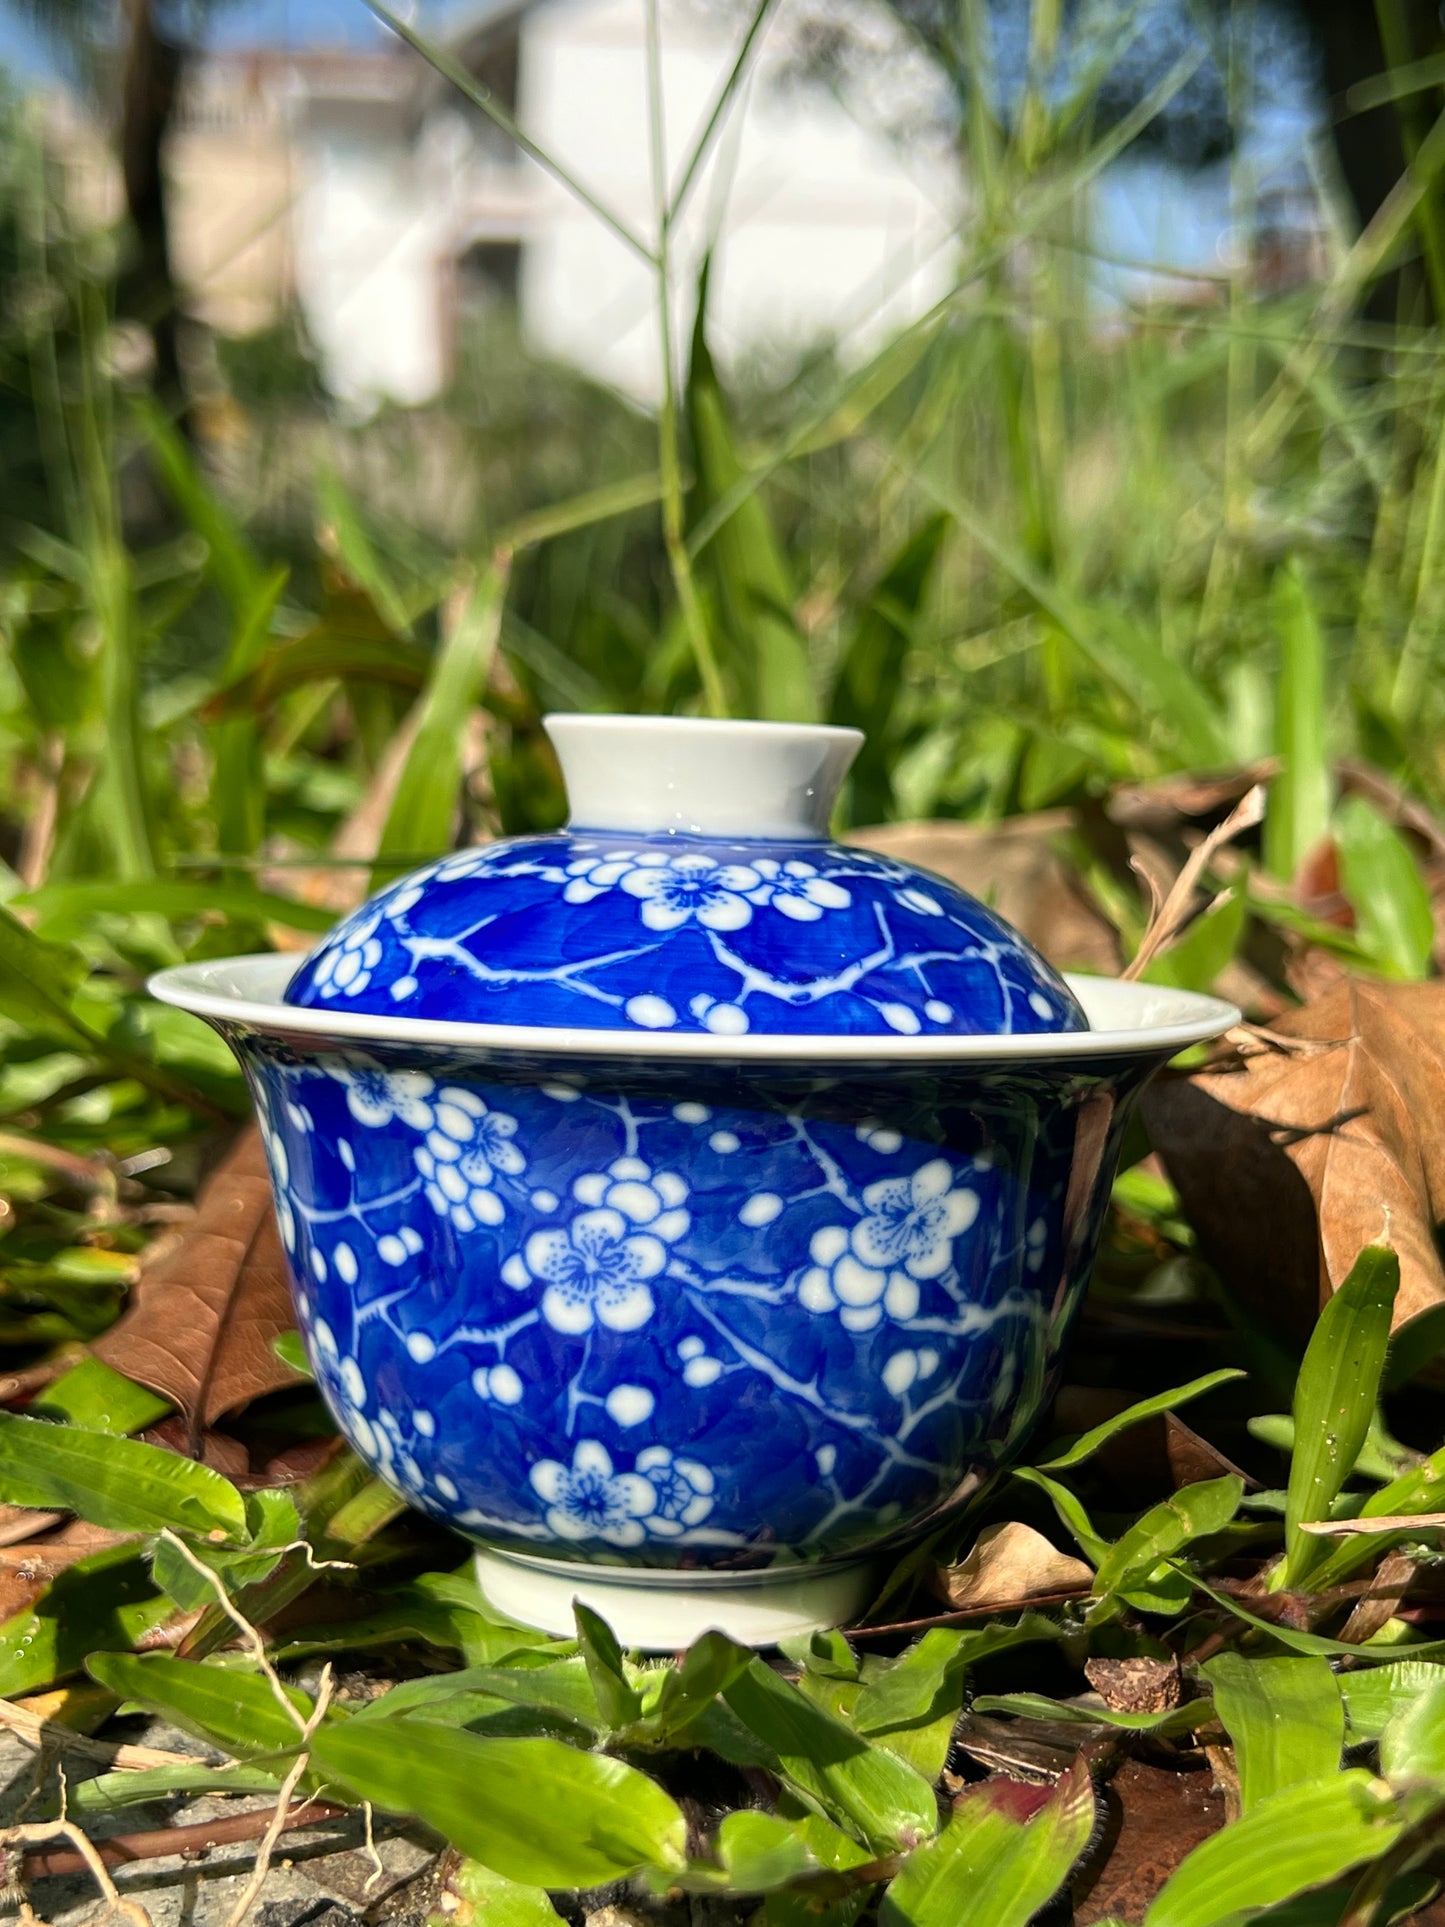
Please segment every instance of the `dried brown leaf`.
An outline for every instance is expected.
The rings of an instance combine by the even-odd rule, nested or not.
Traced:
[[[300,1381],[274,1353],[274,1339],[293,1325],[287,1269],[278,1234],[260,1134],[251,1127],[201,1192],[197,1215],[170,1254],[143,1272],[131,1308],[92,1348],[105,1363],[173,1401],[185,1416],[193,1443],[222,1416],[256,1398]]]
[[[1305,1331],[1366,1244],[1385,1243],[1397,1250],[1402,1268],[1396,1327],[1445,1300],[1445,1270],[1433,1233],[1445,1211],[1445,984],[1394,984],[1351,979],[1304,1008],[1276,1020],[1276,1032],[1323,1048],[1295,1052],[1277,1048],[1225,1059],[1191,1077],[1162,1080],[1144,1102],[1149,1130],[1205,1251],[1231,1289],[1293,1329]]]
[[[984,1528],[964,1561],[940,1574],[943,1594],[956,1610],[987,1608],[1071,1590],[1087,1589],[1093,1578],[1091,1567],[1059,1550],[1041,1534],[1023,1522],[1007,1521]]]
[[[1165,777],[1144,785],[1121,784],[1110,793],[1106,807],[1109,820],[1122,827],[1147,829],[1157,834],[1175,835],[1188,823],[1212,824],[1236,805],[1255,785],[1268,782],[1279,771],[1278,759],[1266,759],[1220,775],[1202,775],[1188,772]]]
[[[1092,1658],[1084,1664],[1085,1676],[1111,1709],[1116,1711],[1150,1713],[1168,1710],[1178,1706],[1182,1699],[1182,1678],[1178,1658],[1160,1659],[1140,1656],[1125,1658]]]
[[[1049,811],[984,826],[945,821],[903,823],[864,828],[849,834],[846,842],[935,871],[993,905],[1056,965],[1113,975],[1121,964],[1117,934],[1077,874],[1054,847],[1057,840],[1075,827],[1068,811]]]
[[[1074,1922],[1081,1927],[1113,1917],[1138,1921],[1184,1857],[1225,1822],[1225,1807],[1207,1772],[1170,1770],[1132,1758],[1125,1760],[1104,1791],[1104,1839],[1086,1864],[1087,1871],[1098,1869],[1086,1891],[1075,1890]]]

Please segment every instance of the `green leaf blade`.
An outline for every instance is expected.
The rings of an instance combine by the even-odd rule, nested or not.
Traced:
[[[725,1704],[776,1760],[779,1772],[812,1804],[881,1853],[932,1835],[937,1827],[937,1804],[930,1784],[900,1758],[869,1743],[812,1702],[756,1658],[726,1689]]]
[[[1279,1579],[1284,1588],[1297,1587],[1324,1556],[1319,1539],[1300,1532],[1300,1524],[1327,1519],[1364,1445],[1374,1413],[1389,1340],[1392,1311],[1399,1285],[1399,1261],[1392,1249],[1374,1245],[1363,1250],[1349,1274],[1322,1311],[1307,1348],[1294,1399],[1295,1436],[1285,1514],[1286,1553]]]
[[[121,1532],[155,1532],[167,1527],[204,1536],[219,1532],[226,1540],[241,1541],[248,1537],[245,1503],[237,1488],[209,1467],[142,1442],[0,1412],[0,1497],[9,1503],[72,1511],[94,1524]]]
[[[551,1888],[597,1885],[645,1869],[679,1872],[685,1863],[686,1828],[680,1809],[653,1781],[621,1761],[581,1751],[549,1738],[489,1739],[404,1718],[381,1723],[352,1721],[324,1728],[316,1734],[312,1754],[318,1769],[388,1811],[417,1815],[490,1870],[522,1885]]]
[[[1325,1780],[1298,1785],[1280,1792],[1196,1847],[1171,1876],[1145,1915],[1145,1927],[1212,1927],[1290,1899],[1307,1889],[1323,1885],[1386,1854],[1400,1837],[1404,1825],[1369,1773],[1352,1768]]]
[[[1233,1742],[1239,1771],[1242,1807],[1245,1813],[1291,1785],[1328,1778],[1338,1770],[1345,1737],[1345,1714],[1339,1684],[1324,1657],[1250,1658],[1227,1651],[1201,1668],[1213,1689],[1215,1707]]]
[[[879,1914],[880,1927],[1023,1927],[1058,1892],[1089,1839],[1095,1820],[1095,1798],[1087,1767],[1080,1759],[1068,1770],[1039,1812],[1022,1823],[1007,1810],[1007,1787],[993,1782],[965,1794],[937,1839],[912,1853],[887,1890]]]

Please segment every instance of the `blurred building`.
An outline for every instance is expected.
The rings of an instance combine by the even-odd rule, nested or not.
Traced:
[[[405,51],[288,51],[264,49],[212,53],[193,67],[169,155],[175,266],[196,312],[223,333],[249,334],[298,303],[333,390],[345,398],[425,402],[445,387],[461,333],[487,309],[513,305],[532,344],[645,401],[661,382],[655,288],[648,264],[431,69]],[[684,271],[717,239],[711,301],[717,351],[725,359],[833,339],[860,352],[938,298],[948,288],[962,185],[948,148],[906,151],[834,93],[792,82],[787,28],[773,28],[675,239]],[[643,8],[636,0],[489,0],[447,42],[476,78],[631,231],[649,242],[656,229],[649,148]],[[741,16],[674,0],[664,6],[662,71],[669,164],[675,178],[733,60]],[[64,143],[84,203],[102,214],[116,211],[103,155],[68,128]]]

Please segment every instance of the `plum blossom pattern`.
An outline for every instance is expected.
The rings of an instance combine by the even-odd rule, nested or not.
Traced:
[[[313,982],[320,995],[327,1000],[357,997],[369,987],[373,973],[383,957],[384,947],[376,932],[381,919],[380,912],[373,913],[349,924],[339,938],[322,952],[317,962]]]
[[[417,1130],[429,1130],[433,1122],[433,1110],[430,1100],[436,1087],[432,1077],[417,1071],[387,1071],[366,1066],[335,1066],[327,1064],[325,1073],[345,1087],[347,1107],[356,1122],[370,1129],[383,1128],[395,1119]]]
[[[542,1318],[557,1332],[577,1335],[591,1331],[597,1322],[615,1332],[634,1332],[651,1318],[656,1304],[648,1282],[665,1269],[666,1248],[658,1237],[633,1232],[620,1211],[605,1207],[580,1213],[566,1228],[555,1227],[537,1231],[527,1241],[523,1255],[514,1254],[502,1265],[502,1279],[516,1290],[525,1290],[537,1280],[545,1285],[539,1307]]]
[[[923,1165],[909,1177],[889,1177],[866,1187],[861,1196],[868,1213],[850,1234],[851,1250],[863,1264],[881,1268],[900,1266],[914,1280],[935,1279],[953,1264],[955,1239],[972,1225],[980,1209],[977,1191],[954,1183],[954,1171],[947,1159],[936,1158]]]
[[[398,882],[339,925],[300,967],[286,994],[291,1003],[351,1011],[547,1027],[580,1026],[630,1031],[910,1036],[1083,1029],[1083,1013],[1058,975],[996,914],[946,881],[874,852],[816,841],[780,842],[560,832],[456,852]]]
[[[522,1075],[448,1046],[303,1055],[264,1035],[242,1043],[258,1095],[300,1326],[322,1393],[355,1449],[415,1505],[491,1543],[579,1558],[710,1567],[747,1548],[770,1561],[849,1555],[941,1502],[970,1467],[1008,1450],[1046,1390],[1064,1253],[1075,1290],[1096,1224],[1065,1231],[1076,1153],[1071,1107],[1107,1078],[1071,1069],[1053,1126],[1034,1068],[833,1077],[812,1067],[687,1074],[632,1065],[622,1088],[609,1064],[540,1053]]]
[[[517,1177],[525,1168],[525,1157],[514,1141],[518,1123],[512,1114],[491,1109],[475,1092],[451,1085],[438,1091],[433,1108],[433,1122],[424,1143],[414,1151],[415,1166],[425,1181],[425,1195],[438,1215],[448,1217],[458,1232],[471,1232],[478,1224],[499,1225],[505,1214],[504,1202],[492,1187],[497,1173]]]
[[[541,1317],[556,1331],[575,1335],[591,1331],[596,1323],[616,1332],[634,1332],[651,1318],[656,1303],[648,1282],[664,1271],[668,1246],[685,1236],[690,1226],[686,1184],[675,1172],[654,1173],[648,1163],[634,1156],[615,1159],[604,1171],[583,1173],[572,1184],[573,1197],[588,1207],[564,1227],[548,1227],[531,1235],[522,1253],[514,1253],[503,1264],[500,1275],[513,1289],[524,1290],[538,1280],[546,1284],[540,1304]]]
[[[829,910],[847,909],[852,901],[851,893],[838,882],[820,874],[815,865],[799,859],[783,861],[768,857],[754,859],[751,867],[762,881],[747,893],[753,903],[770,906],[794,922],[816,922]]]
[[[694,919],[706,929],[724,932],[738,931],[751,921],[752,909],[747,897],[762,883],[758,870],[744,864],[722,864],[700,853],[669,857],[658,854],[640,857],[619,880],[619,888],[641,902],[640,920],[651,930],[665,932],[677,929]]]
[[[616,852],[600,857],[582,857],[568,866],[570,879],[563,893],[568,903],[585,904],[615,888],[641,901],[640,919],[650,929],[664,933],[681,927],[694,919],[704,928],[725,932],[737,930],[751,922],[751,902],[769,901],[764,864],[722,863],[701,851],[673,856],[659,850],[639,853]]]
[[[932,1159],[908,1177],[885,1178],[865,1187],[861,1197],[867,1213],[851,1227],[834,1224],[818,1229],[808,1247],[812,1263],[799,1279],[799,1300],[810,1311],[824,1315],[837,1310],[844,1328],[858,1333],[873,1329],[885,1317],[904,1321],[918,1314],[921,1281],[939,1278],[955,1264],[954,1241],[976,1221],[980,1203],[977,1191],[953,1184],[954,1170],[946,1159]],[[872,1124],[858,1134],[875,1149],[887,1149],[894,1135]]]
[[[915,1315],[919,1305],[919,1285],[904,1272],[871,1267],[862,1263],[852,1250],[848,1228],[838,1224],[820,1228],[810,1240],[809,1255],[813,1261],[798,1280],[798,1300],[808,1311],[824,1315],[838,1310],[840,1323],[849,1331],[860,1333],[871,1331],[887,1317],[903,1321]]]
[[[546,1506],[545,1523],[563,1541],[601,1540],[612,1547],[629,1548],[641,1544],[647,1535],[644,1523],[657,1509],[657,1494],[650,1480],[639,1472],[615,1473],[611,1456],[603,1443],[585,1439],[577,1444],[570,1467],[557,1460],[543,1460],[531,1466],[530,1485]]]
[[[713,1510],[714,1476],[707,1466],[686,1456],[675,1456],[668,1447],[657,1445],[641,1450],[635,1461],[636,1471],[647,1478],[655,1494],[654,1509],[647,1519],[647,1530],[657,1537],[680,1537],[689,1529],[700,1524]]]
[[[572,1187],[574,1197],[586,1205],[607,1207],[622,1214],[635,1226],[646,1228],[654,1235],[672,1244],[687,1233],[691,1219],[684,1207],[688,1196],[686,1183],[679,1174],[666,1171],[655,1174],[645,1161],[631,1156],[616,1159],[602,1172],[588,1172],[577,1178]]]

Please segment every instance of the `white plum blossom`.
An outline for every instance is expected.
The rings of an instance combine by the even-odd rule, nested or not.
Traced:
[[[932,894],[913,885],[895,891],[895,899],[902,906],[918,914],[933,916],[941,916],[945,914],[943,906]]]
[[[592,1207],[603,1206],[620,1213],[633,1224],[672,1244],[686,1234],[691,1219],[684,1207],[689,1191],[683,1178],[675,1172],[654,1172],[648,1163],[636,1157],[626,1156],[614,1160],[605,1172],[586,1173],[573,1182],[573,1194],[579,1202]]]
[[[398,887],[394,894],[387,899],[383,906],[383,913],[389,921],[396,922],[404,919],[406,915],[425,895],[424,885],[418,880]]]
[[[1048,1233],[1048,1226],[1045,1220],[1041,1217],[1035,1219],[1028,1228],[1025,1239],[1026,1251],[1026,1266],[1029,1271],[1035,1273],[1041,1270],[1047,1253]]]
[[[763,880],[756,869],[744,864],[718,864],[714,859],[696,853],[673,857],[656,866],[637,865],[621,881],[620,888],[642,901],[641,919],[651,930],[672,931],[693,919],[708,929],[723,932],[737,931],[751,921],[752,911],[748,898]]]
[[[486,1401],[494,1401],[505,1406],[512,1406],[521,1402],[525,1388],[520,1376],[512,1366],[503,1362],[490,1367],[480,1366],[472,1373],[471,1384],[478,1397]]]
[[[902,1398],[914,1384],[930,1377],[937,1371],[941,1358],[936,1349],[926,1347],[916,1351],[906,1350],[893,1353],[884,1364],[880,1375],[887,1390],[896,1398]]]
[[[851,1232],[851,1250],[866,1265],[882,1268],[899,1266],[914,1280],[939,1278],[953,1263],[953,1240],[974,1223],[980,1207],[977,1192],[953,1185],[954,1171],[945,1159],[937,1158],[920,1167],[911,1177],[885,1178],[865,1188],[861,1196],[868,1213]]]
[[[579,857],[566,866],[568,881],[563,891],[565,902],[585,904],[615,888],[638,860],[634,852],[614,851],[606,853]]]
[[[446,883],[468,879],[491,868],[494,853],[489,849],[474,849],[456,852],[444,859],[431,873],[431,880],[441,883]]]
[[[698,851],[670,856],[661,852],[610,852],[598,857],[581,857],[568,866],[569,880],[563,893],[566,901],[584,903],[616,887],[642,901],[641,920],[649,929],[667,932],[694,920],[713,931],[732,931],[744,927],[753,917],[749,895],[763,886],[764,879],[758,868],[743,864],[722,864]]]
[[[382,1234],[377,1240],[377,1254],[383,1262],[392,1267],[400,1267],[423,1250],[423,1240],[411,1225],[402,1225],[397,1232]]]
[[[820,875],[815,866],[799,859],[781,862],[772,858],[757,858],[749,866],[763,878],[760,885],[748,893],[754,904],[770,906],[794,921],[818,921],[827,910],[848,908],[852,900],[850,892],[834,881]]]
[[[415,1166],[424,1180],[426,1196],[439,1215],[448,1216],[458,1231],[469,1232],[479,1223],[494,1225],[502,1221],[505,1206],[492,1188],[497,1173],[515,1177],[525,1169],[525,1156],[513,1141],[517,1127],[515,1117],[492,1109],[474,1091],[447,1085],[435,1094],[426,1142],[414,1151]]]
[[[570,1468],[557,1460],[543,1460],[530,1467],[530,1484],[546,1506],[546,1526],[559,1538],[576,1541],[598,1538],[618,1548],[639,1545],[646,1536],[642,1522],[655,1511],[658,1497],[650,1480],[638,1473],[615,1473],[610,1454],[598,1440],[584,1440],[577,1443]]]
[[[369,1128],[379,1128],[397,1119],[416,1130],[430,1130],[435,1119],[431,1099],[435,1090],[434,1079],[419,1071],[388,1072],[375,1067],[353,1066],[341,1067],[325,1064],[325,1072],[345,1088],[348,1109],[357,1122]]]
[[[858,1140],[880,1154],[891,1155],[900,1149],[903,1141],[901,1134],[895,1129],[870,1118],[857,1125],[855,1134]]]
[[[699,1336],[693,1334],[684,1337],[677,1345],[677,1355],[682,1362],[682,1375],[685,1383],[692,1389],[703,1389],[711,1385],[722,1375],[724,1368],[721,1360],[708,1354],[704,1340]]]
[[[694,1460],[674,1456],[668,1447],[657,1445],[645,1449],[636,1456],[635,1469],[647,1479],[655,1494],[654,1508],[645,1519],[646,1532],[656,1537],[677,1537],[706,1518],[713,1509],[714,1476],[706,1466]]]
[[[809,1250],[813,1263],[798,1279],[798,1298],[807,1310],[822,1314],[837,1310],[845,1328],[860,1332],[876,1328],[885,1314],[898,1321],[916,1316],[920,1300],[919,1281],[940,1277],[953,1264],[953,1241],[978,1217],[978,1194],[963,1187],[953,1188],[953,1168],[942,1158],[932,1160],[908,1177],[885,1178],[865,1188],[861,1196],[866,1213],[851,1229],[841,1225],[826,1225],[813,1234]]]
[[[814,1263],[803,1272],[798,1283],[798,1301],[809,1311],[821,1315],[838,1311],[842,1326],[853,1332],[866,1332],[878,1326],[886,1313],[892,1319],[905,1320],[916,1315],[920,1300],[919,1285],[903,1271],[864,1265],[850,1248],[850,1233],[844,1225],[822,1226],[811,1238],[809,1251]]]
[[[535,1280],[546,1284],[540,1304],[542,1317],[553,1329],[574,1336],[591,1331],[596,1323],[619,1333],[637,1330],[651,1318],[656,1305],[647,1281],[659,1274],[666,1264],[666,1247],[657,1236],[637,1232],[619,1210],[604,1207],[581,1212],[566,1228],[550,1227],[529,1236],[523,1253],[510,1256],[502,1266],[502,1279],[514,1289],[524,1289]]]
[[[326,999],[355,996],[365,990],[383,953],[382,943],[375,935],[382,913],[376,912],[354,927],[348,929],[323,950],[313,974],[313,986]]]

